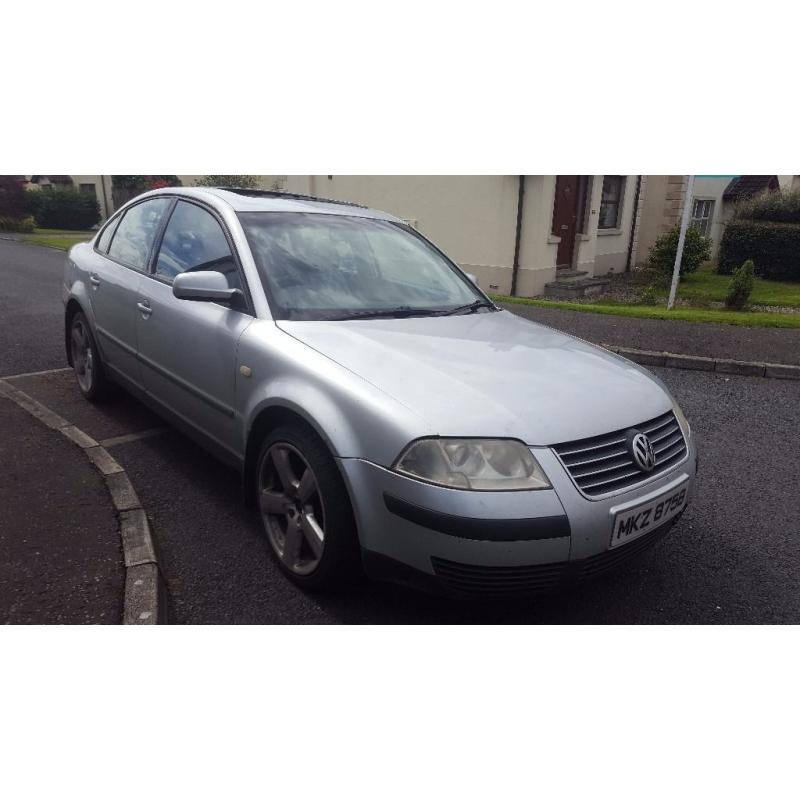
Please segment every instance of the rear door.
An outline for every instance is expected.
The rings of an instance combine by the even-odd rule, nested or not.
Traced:
[[[154,242],[165,212],[173,201],[170,197],[161,197],[141,202],[129,208],[118,223],[111,225],[100,237],[89,277],[96,330],[105,365],[115,374],[124,378],[137,386],[142,386],[137,354],[137,305],[140,283],[148,266]]]
[[[250,314],[218,303],[181,300],[172,295],[172,280],[180,272],[210,270],[225,273],[231,287],[241,289],[247,294],[240,268],[231,239],[222,222],[210,209],[193,201],[180,199],[171,213],[156,255],[152,272],[139,286],[137,321],[140,365],[145,390],[170,411],[189,423],[236,460],[242,457],[238,428],[241,424],[235,408],[238,339],[254,317]]]

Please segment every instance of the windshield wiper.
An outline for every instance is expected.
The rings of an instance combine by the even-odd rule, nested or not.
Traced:
[[[488,308],[496,310],[496,306],[492,303],[482,298],[471,303],[456,307],[443,312],[442,315],[453,315],[464,312],[473,313],[482,308]]]
[[[389,309],[382,309],[359,311],[336,318],[338,320],[366,319],[375,318],[405,318],[413,316],[430,316],[439,313],[435,310],[422,308],[413,308],[409,306],[400,306]]]

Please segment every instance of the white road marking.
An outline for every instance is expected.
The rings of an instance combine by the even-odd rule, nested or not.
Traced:
[[[105,448],[112,447],[137,441],[155,436],[168,431],[167,427],[159,427],[138,432],[105,439],[98,443]]]
[[[72,367],[64,367],[66,368],[61,368],[25,373],[6,376],[2,376],[2,380],[9,380],[40,376],[60,373],[68,371],[72,371]]]

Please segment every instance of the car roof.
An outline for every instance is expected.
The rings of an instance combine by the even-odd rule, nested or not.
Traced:
[[[180,195],[202,199],[222,201],[233,208],[237,212],[286,212],[309,213],[353,216],[402,222],[399,218],[385,212],[350,203],[284,192],[204,187],[176,187],[155,190],[148,195],[167,194]]]

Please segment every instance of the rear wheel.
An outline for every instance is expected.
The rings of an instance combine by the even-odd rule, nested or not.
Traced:
[[[85,316],[82,312],[76,312],[70,320],[70,350],[74,372],[81,393],[89,400],[93,402],[98,402],[105,399],[109,393],[109,383],[106,377],[99,355],[94,338]]]
[[[344,483],[333,459],[326,446],[312,430],[298,424],[289,424],[276,429],[267,436],[261,447],[256,474],[260,513],[269,544],[282,570],[296,583],[304,588],[322,590],[342,585],[359,573],[359,550],[352,510]]]

